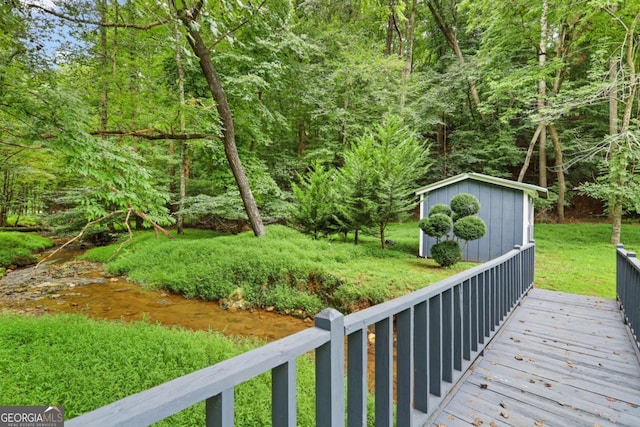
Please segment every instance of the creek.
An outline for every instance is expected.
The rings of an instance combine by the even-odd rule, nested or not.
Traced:
[[[120,277],[105,278],[101,265],[76,259],[85,251],[80,248],[66,248],[49,259],[43,254],[44,261],[37,267],[27,267],[10,272],[0,280],[0,310],[5,309],[21,313],[80,313],[92,318],[131,321],[145,320],[169,326],[178,326],[194,330],[206,330],[215,331],[231,336],[251,337],[267,341],[273,341],[312,326],[313,322],[309,319],[304,320],[289,316],[262,310],[224,310],[217,302],[188,299],[165,291],[147,290]]]

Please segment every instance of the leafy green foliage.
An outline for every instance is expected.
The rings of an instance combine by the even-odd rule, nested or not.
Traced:
[[[316,240],[322,233],[327,234],[337,227],[337,216],[339,211],[338,194],[336,187],[335,171],[327,168],[318,163],[314,163],[307,174],[299,177],[299,184],[292,183],[293,203],[291,214],[291,218],[294,223],[302,227],[303,231],[312,235]]]
[[[128,323],[96,321],[75,315],[65,315],[34,317],[0,313],[0,389],[4,390],[0,398],[0,405],[39,405],[43,400],[65,406],[65,416],[71,418],[143,390],[230,358],[258,346],[260,343],[250,340],[229,338],[216,333],[167,328],[142,322]],[[235,421],[241,425],[268,425],[271,420],[271,383],[269,373],[239,385],[235,391]],[[305,392],[314,387],[314,367],[310,358],[300,357],[297,364],[298,408],[300,425],[312,426],[314,421],[309,419],[315,405],[312,394]],[[195,426],[205,424],[204,402],[184,410],[158,424],[164,426]]]
[[[11,266],[17,266],[19,267],[35,263],[37,260],[33,253],[51,247],[54,243],[50,239],[31,233],[9,232],[0,232],[0,268],[5,268]]]
[[[433,259],[441,266],[446,268],[451,266],[455,264],[461,260],[461,249],[457,241],[450,240],[446,240],[435,244],[432,246],[431,251]]]
[[[452,216],[452,209],[447,205],[443,203],[438,203],[433,206],[429,211],[428,216],[429,217],[435,214],[444,214],[450,217]]]
[[[485,235],[487,230],[487,227],[483,220],[475,216],[466,216],[457,220],[453,225],[453,234],[464,241],[470,241],[479,239]]]
[[[459,218],[466,217],[471,215],[475,215],[479,212],[480,208],[479,202],[477,198],[471,194],[465,193],[460,193],[453,197],[450,202],[451,209]]]
[[[434,213],[430,213],[428,218],[422,219],[419,224],[420,228],[428,235],[435,238],[439,241],[443,237],[447,236],[450,232],[453,226],[453,222],[450,216],[444,213],[438,213],[437,209]],[[432,209],[430,212],[434,212]]]

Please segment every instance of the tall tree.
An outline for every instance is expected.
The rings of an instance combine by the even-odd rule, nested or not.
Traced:
[[[211,93],[216,102],[216,108],[223,124],[222,137],[227,159],[234,176],[250,223],[254,233],[258,237],[264,235],[266,231],[251,189],[248,179],[237,150],[235,135],[235,127],[233,118],[226,94],[211,58],[210,51],[201,34],[199,21],[202,12],[203,2],[198,0],[192,8],[187,8],[186,4],[181,1],[172,0],[171,4],[183,24],[188,35],[188,41],[194,53],[199,59],[199,63]]]
[[[458,37],[458,30],[460,27],[460,23],[457,18],[458,14],[458,5],[456,0],[427,0],[426,3],[436,24],[446,41],[448,45],[453,51],[461,67],[465,67],[466,61]],[[479,108],[481,102],[478,90],[474,81],[469,76],[467,78],[469,90],[474,106],[478,111],[482,119],[484,119],[484,112]]]

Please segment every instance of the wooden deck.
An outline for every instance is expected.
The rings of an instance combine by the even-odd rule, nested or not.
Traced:
[[[434,426],[548,426],[640,426],[640,363],[614,301],[604,299],[533,289],[516,310],[498,335],[485,350],[484,354],[452,391],[428,424]]]

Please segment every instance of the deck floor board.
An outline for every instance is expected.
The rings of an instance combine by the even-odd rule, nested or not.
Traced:
[[[434,416],[430,425],[439,427],[465,425],[501,426],[640,426],[640,364],[625,328],[615,301],[536,289],[533,289],[485,350],[484,354]]]

